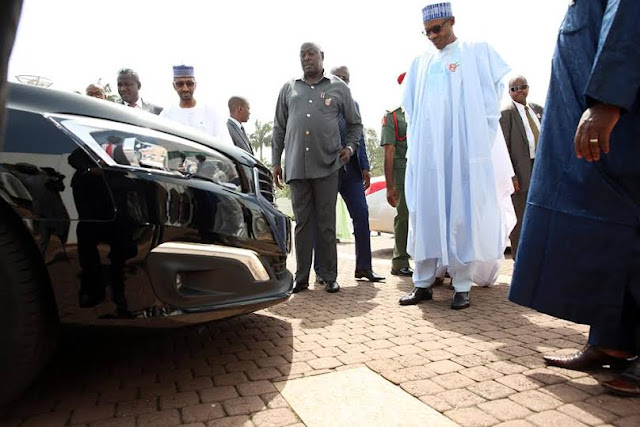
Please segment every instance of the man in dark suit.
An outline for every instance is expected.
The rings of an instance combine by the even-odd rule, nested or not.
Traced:
[[[117,83],[118,91],[121,98],[122,99],[120,103],[134,108],[139,108],[143,110],[154,114],[159,115],[162,110],[162,108],[153,104],[144,102],[139,95],[139,91],[141,88],[141,83],[137,73],[131,69],[127,68],[124,68],[118,71]]]
[[[229,99],[228,104],[230,115],[227,121],[227,127],[233,143],[238,147],[243,149],[253,155],[253,150],[249,139],[242,124],[247,122],[250,116],[250,106],[248,101],[245,98],[234,96]]]
[[[366,279],[372,282],[377,282],[386,279],[375,273],[372,268],[372,260],[368,208],[364,191],[370,186],[371,173],[363,134],[361,131],[358,149],[341,170],[339,182],[339,192],[346,204],[353,222],[356,256],[356,266],[354,275],[355,279]],[[331,69],[331,73],[349,85],[350,81],[350,71],[345,65]],[[341,141],[345,147],[347,130],[344,118],[341,114],[338,119]],[[316,259],[315,268],[318,283],[324,283],[322,266]],[[356,101],[355,106],[359,112],[359,107]]]
[[[537,104],[527,103],[529,88],[526,78],[518,75],[509,81],[509,93],[513,101],[502,110],[500,122],[515,173],[513,181],[515,191],[512,196],[512,200],[518,221],[510,236],[513,259],[515,260],[519,241],[521,228],[531,176],[540,130],[540,125],[542,118],[543,108]]]

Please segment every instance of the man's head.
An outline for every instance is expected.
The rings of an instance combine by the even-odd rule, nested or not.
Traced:
[[[451,3],[445,2],[427,5],[422,10],[423,20],[425,31],[422,33],[425,34],[438,50],[442,50],[448,45],[455,41],[456,37],[453,31],[453,26],[455,23],[455,18],[452,13]]]
[[[526,100],[528,96],[529,88],[528,83],[525,77],[521,76],[516,76],[509,81],[509,94],[513,101],[521,104],[526,105]]]
[[[234,118],[236,120],[241,123],[245,123],[249,120],[250,114],[250,106],[248,101],[242,97],[234,96],[229,99],[228,104],[229,109],[230,113],[230,117]]]
[[[322,73],[323,67],[324,54],[319,45],[315,43],[308,42],[303,44],[300,49],[300,59],[302,68],[305,76],[315,76]]]
[[[97,98],[102,99],[106,99],[106,96],[104,88],[101,85],[97,84],[91,84],[89,85],[88,85],[85,91],[86,95]]]
[[[131,69],[125,67],[118,72],[117,82],[118,92],[123,101],[127,104],[135,104],[139,99],[139,92],[141,85],[139,77],[137,73]]]
[[[173,82],[173,86],[179,96],[181,101],[189,102],[193,100],[193,95],[196,88],[196,83],[194,75],[194,67],[182,65],[172,67],[174,76]]]
[[[350,74],[349,70],[347,66],[338,66],[340,67],[336,67],[331,70],[331,74],[332,74],[338,77],[342,80],[348,85],[349,85],[350,81]]]

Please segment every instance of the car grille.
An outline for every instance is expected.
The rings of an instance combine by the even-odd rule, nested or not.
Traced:
[[[255,168],[256,174],[256,182],[257,192],[270,202],[273,203],[275,199],[274,197],[274,193],[272,175],[266,168],[257,167]]]
[[[280,256],[278,257],[270,257],[271,265],[278,280],[283,278],[286,271],[286,261],[287,257],[285,256]]]

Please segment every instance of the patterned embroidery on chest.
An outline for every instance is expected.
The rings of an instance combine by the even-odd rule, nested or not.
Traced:
[[[454,72],[456,72],[457,69],[460,65],[460,63],[458,62],[454,63],[450,63],[448,67],[449,71]]]

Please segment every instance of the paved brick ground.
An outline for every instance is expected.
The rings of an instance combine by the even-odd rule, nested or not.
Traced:
[[[463,426],[587,426],[612,425],[623,427],[640,426],[640,399],[621,398],[605,394],[597,381],[609,374],[589,374],[545,367],[540,354],[572,351],[584,345],[587,328],[515,306],[506,300],[507,285],[472,289],[472,308],[457,312],[449,309],[452,291],[447,285],[435,289],[433,301],[410,307],[400,307],[396,300],[411,287],[411,280],[388,276],[385,283],[374,284],[353,280],[353,245],[344,243],[340,247],[340,294],[329,295],[320,288],[296,295],[286,303],[258,313],[189,328],[155,331],[94,328],[66,328],[58,357],[33,388],[2,415],[0,426],[51,426],[78,425],[101,426],[271,426],[304,425],[273,385],[275,382],[364,365]],[[375,270],[388,275],[392,239],[385,235],[373,238]],[[502,271],[505,280],[510,275],[512,262],[505,260]]]

